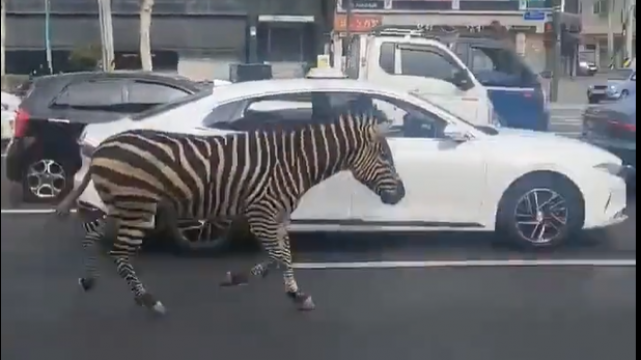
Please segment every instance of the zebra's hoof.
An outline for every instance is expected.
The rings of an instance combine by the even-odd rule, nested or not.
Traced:
[[[135,298],[135,302],[140,306],[144,307],[158,314],[163,315],[166,313],[166,309],[164,305],[159,301],[154,298],[154,296],[148,293],[145,293]]]
[[[295,300],[298,310],[303,311],[311,311],[315,309],[315,305],[311,296],[309,295],[304,295],[300,297]]]
[[[164,315],[166,314],[167,310],[163,304],[159,301],[155,301],[157,302],[152,306],[151,310],[160,315]]]
[[[224,287],[229,287],[233,286],[244,285],[248,283],[248,277],[245,275],[239,274],[235,274],[231,272],[227,272],[224,279],[223,280],[220,285]]]
[[[310,311],[315,309],[315,305],[311,295],[308,295],[301,292],[288,292],[287,294],[293,301],[297,307],[301,311]]]
[[[86,292],[92,290],[95,285],[95,279],[89,278],[79,278],[78,281],[78,283],[83,290],[84,291]]]

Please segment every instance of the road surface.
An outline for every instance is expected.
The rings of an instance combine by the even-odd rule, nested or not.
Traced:
[[[350,237],[333,235],[293,238],[298,280],[302,288],[313,295],[318,308],[312,313],[298,313],[283,295],[281,278],[276,272],[265,280],[257,280],[242,288],[224,289],[217,286],[226,271],[247,269],[260,259],[260,254],[243,248],[221,257],[175,258],[165,253],[144,253],[136,264],[149,289],[163,301],[170,311],[165,318],[156,318],[135,306],[123,282],[117,276],[109,259],[101,261],[102,277],[93,293],[83,294],[75,283],[81,269],[80,229],[74,221],[61,222],[45,214],[5,214],[3,210],[1,233],[1,296],[2,354],[4,360],[47,359],[137,360],[224,359],[391,360],[517,360],[636,360],[636,223],[635,219],[602,233],[589,233],[568,247],[551,253],[529,254],[492,245],[493,236],[470,234],[399,235]],[[636,219],[636,202],[630,207],[631,218]],[[3,186],[3,201],[8,192]]]

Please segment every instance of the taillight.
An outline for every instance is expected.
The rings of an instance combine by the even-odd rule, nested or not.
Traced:
[[[621,122],[614,120],[609,120],[608,123],[613,127],[624,130],[628,132],[631,132],[636,133],[636,124],[632,124]]]
[[[28,112],[23,109],[18,109],[16,113],[14,133],[14,137],[19,138],[25,136],[27,132],[30,116]]]

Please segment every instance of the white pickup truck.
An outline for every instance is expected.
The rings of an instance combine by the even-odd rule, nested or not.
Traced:
[[[486,88],[479,82],[455,53],[439,40],[416,36],[412,32],[387,29],[373,34],[357,35],[353,38],[346,55],[345,73],[350,78],[396,87],[430,99],[442,107],[472,123],[479,125],[495,125],[498,121]]]

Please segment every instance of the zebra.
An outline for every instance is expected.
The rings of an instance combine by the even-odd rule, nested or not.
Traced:
[[[376,117],[366,113],[358,114],[347,113],[330,117],[325,121],[279,129],[261,130],[213,136],[176,134],[152,130],[129,130],[106,139],[94,151],[87,174],[108,210],[103,231],[114,239],[110,252],[120,276],[127,282],[137,304],[162,314],[166,311],[165,306],[149,292],[137,276],[131,261],[142,244],[143,235],[155,227],[155,218],[165,202],[170,203],[174,218],[213,219],[245,217],[252,234],[261,244],[269,257],[246,272],[227,272],[221,286],[233,286],[247,283],[250,276],[265,276],[272,266],[280,265],[287,295],[300,310],[311,310],[315,308],[311,295],[301,291],[295,279],[292,265],[289,236],[286,227],[302,196],[315,185],[341,171],[350,171],[356,180],[378,195],[383,203],[395,205],[405,197],[405,187],[393,164],[393,158],[385,137],[386,124],[379,124]],[[90,268],[79,282],[85,290],[91,289],[95,282]],[[78,195],[83,192],[82,186],[73,191]],[[69,198],[70,204],[77,199]]]

